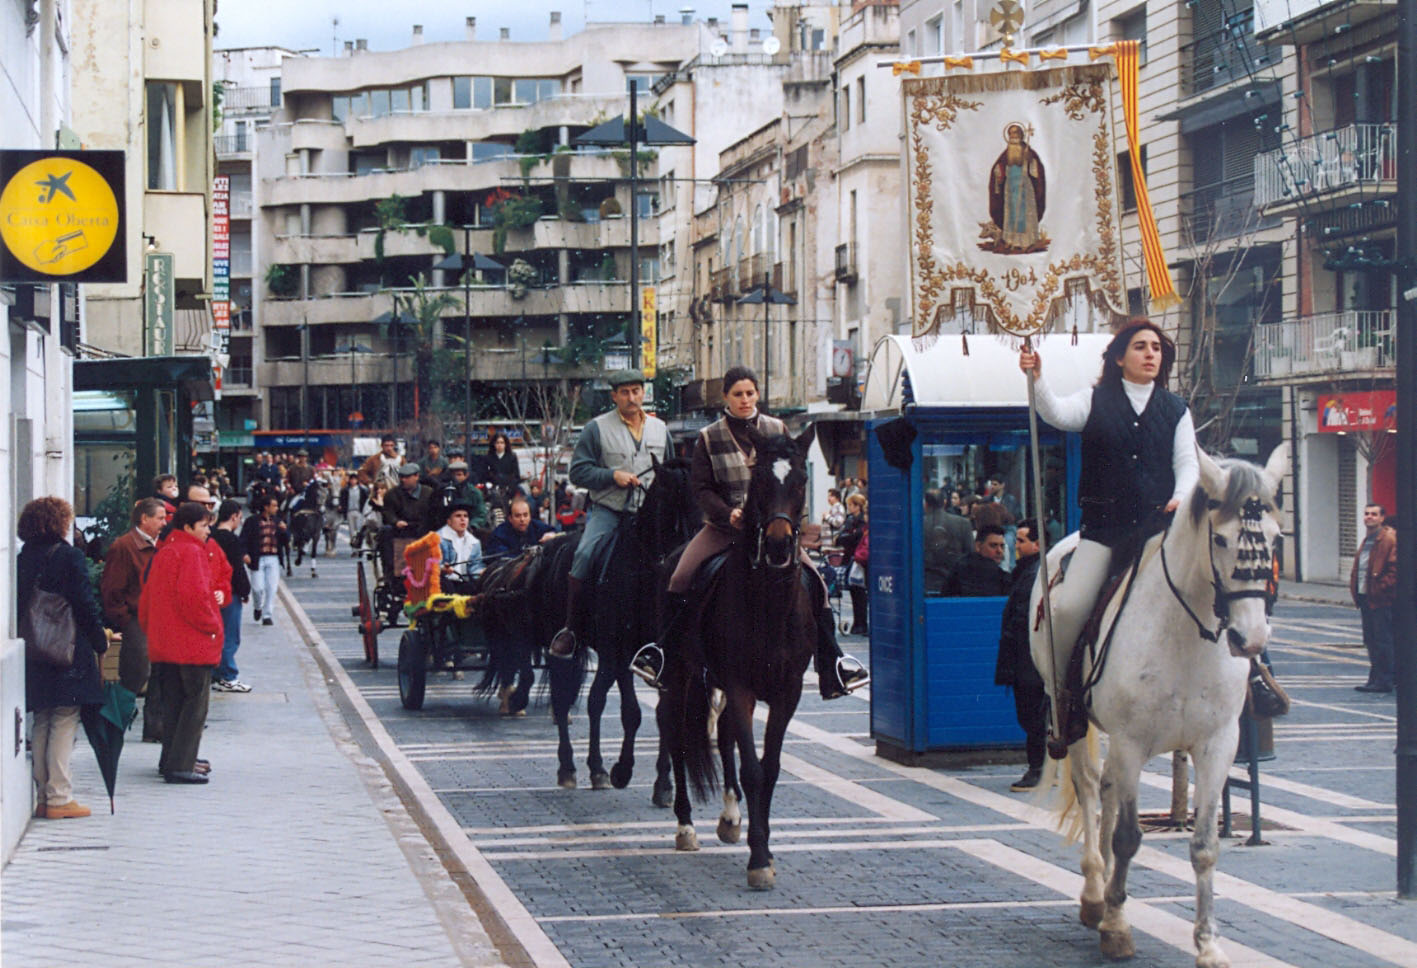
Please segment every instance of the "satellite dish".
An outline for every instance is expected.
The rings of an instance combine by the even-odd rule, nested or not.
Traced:
[[[774,36],[768,36],[762,43],[762,50],[767,56],[772,56],[779,52],[781,45],[780,41]]]
[[[724,56],[727,53],[729,45],[721,36],[713,42],[710,48],[710,54],[716,58]]]

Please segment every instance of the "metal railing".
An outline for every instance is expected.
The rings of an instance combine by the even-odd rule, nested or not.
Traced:
[[[234,363],[227,368],[224,381],[233,386],[251,386],[253,378],[253,368],[249,363],[242,365]]]
[[[1256,206],[1263,207],[1362,185],[1383,182],[1395,183],[1397,175],[1397,123],[1366,123],[1352,125],[1303,138],[1294,144],[1258,155],[1254,159],[1254,194]]]
[[[837,245],[835,251],[835,277],[838,282],[853,283],[857,280],[856,244],[849,242]]]
[[[274,95],[269,85],[263,86],[225,86],[222,95],[222,110],[227,113],[276,108],[280,108],[280,100],[278,88]]]
[[[1229,28],[1201,38],[1181,48],[1182,76],[1186,95],[1193,96],[1238,80],[1250,78],[1252,72],[1262,73],[1274,70],[1282,61],[1282,46],[1260,44],[1249,36],[1252,29],[1249,9],[1236,13]]]
[[[710,278],[710,297],[715,301],[727,301],[732,297],[733,277],[733,271],[730,267],[712,271]]]
[[[1272,227],[1280,222],[1275,216],[1266,216],[1256,210],[1252,177],[1240,176],[1194,189],[1181,195],[1181,211],[1186,243],[1193,246],[1203,246],[1217,239],[1232,238],[1257,229]]]
[[[1394,367],[1396,358],[1395,311],[1390,309],[1368,311],[1352,310],[1327,312],[1255,327],[1254,377],[1263,380],[1281,380],[1289,378],[1337,373],[1353,373]]]
[[[217,135],[213,137],[214,149],[218,155],[223,155],[250,152],[252,148],[251,138],[245,133],[231,135]]]

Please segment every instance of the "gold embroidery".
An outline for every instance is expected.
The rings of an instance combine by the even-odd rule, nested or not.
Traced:
[[[1068,117],[1073,120],[1084,120],[1085,112],[1100,113],[1106,109],[1105,91],[1099,80],[1094,80],[1090,83],[1078,83],[1069,85],[1063,88],[1056,94],[1043,99],[1041,103],[1048,105],[1063,102]]]

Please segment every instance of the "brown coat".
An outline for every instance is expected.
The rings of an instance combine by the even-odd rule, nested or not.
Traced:
[[[1367,605],[1371,608],[1389,607],[1395,603],[1395,593],[1397,577],[1396,552],[1396,530],[1385,526],[1380,528],[1368,560]],[[1361,553],[1361,543],[1359,552],[1355,554],[1350,575],[1350,593],[1356,605],[1358,604],[1357,591],[1358,565]]]
[[[114,540],[105,558],[105,563],[100,582],[103,616],[109,627],[121,630],[137,617],[144,575],[157,548],[134,528]]]

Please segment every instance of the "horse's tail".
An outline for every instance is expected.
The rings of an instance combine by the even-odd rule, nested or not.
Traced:
[[[709,735],[710,696],[703,668],[683,668],[669,687],[678,695],[678,715],[673,718],[677,741],[685,766],[688,780],[694,799],[704,802],[717,791],[719,783],[718,764],[714,744]]]
[[[1078,841],[1083,837],[1085,819],[1076,792],[1073,773],[1075,767],[1073,760],[1075,750],[1086,757],[1086,763],[1076,765],[1096,777],[1100,770],[1100,731],[1090,724],[1082,747],[1071,746],[1068,756],[1060,760],[1049,758],[1046,763],[1034,798],[1034,804],[1054,813],[1056,827],[1069,845]]]

